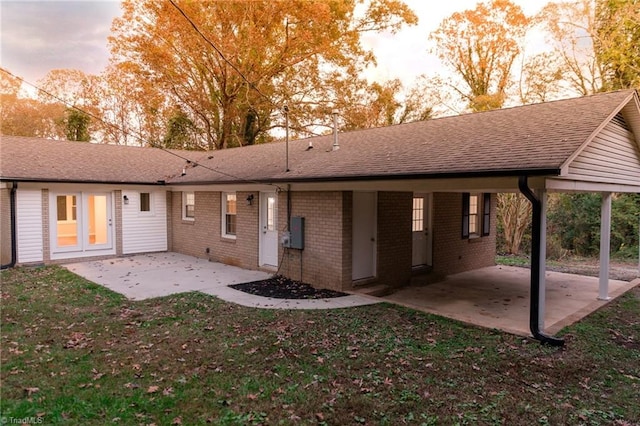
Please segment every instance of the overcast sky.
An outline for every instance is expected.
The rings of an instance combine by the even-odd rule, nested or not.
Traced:
[[[52,69],[78,69],[91,74],[98,74],[107,66],[109,56],[107,40],[113,18],[120,15],[120,6],[118,1],[77,0],[73,1],[33,1],[29,0],[15,1],[0,0],[1,31],[0,62],[1,66],[33,83],[42,78]],[[373,49],[378,59],[378,69],[369,76],[384,80],[398,77],[409,86],[419,74],[432,74],[440,66],[435,58],[428,55],[427,37],[430,32],[436,29],[440,22],[454,12],[474,8],[478,0],[404,0],[419,16],[419,25],[406,29],[395,35],[385,34],[364,39],[365,44]],[[515,0],[528,15],[538,12],[547,0]],[[544,40],[535,36],[530,42],[535,50]]]

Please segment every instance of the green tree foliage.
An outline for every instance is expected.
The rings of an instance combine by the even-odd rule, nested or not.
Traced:
[[[91,121],[90,116],[82,112],[75,108],[66,108],[64,123],[66,131],[66,136],[67,140],[76,141],[83,141],[87,142],[90,140],[89,125]]]
[[[563,248],[581,256],[594,256],[599,254],[601,195],[588,193],[590,194],[559,194],[549,208],[549,234],[558,236]],[[638,256],[638,229],[640,217],[640,194],[615,194],[612,201],[612,219],[611,252],[620,256],[632,258]]]
[[[166,133],[163,139],[162,145],[167,148],[174,149],[181,149],[194,150],[199,148],[195,143],[197,139],[193,136],[196,130],[194,124],[182,110],[177,109],[174,114],[169,120]]]

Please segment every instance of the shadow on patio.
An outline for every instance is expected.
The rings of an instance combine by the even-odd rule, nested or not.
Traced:
[[[443,281],[422,286],[408,286],[382,298],[390,302],[484,327],[497,329],[520,335],[530,336],[529,325],[529,305],[530,269],[507,266],[494,266],[449,276]],[[575,322],[609,302],[598,300],[598,278],[555,272],[546,272],[546,296],[545,331],[550,334],[554,334],[564,327]],[[640,284],[640,278],[630,282],[614,280],[609,281],[609,296],[613,299]]]

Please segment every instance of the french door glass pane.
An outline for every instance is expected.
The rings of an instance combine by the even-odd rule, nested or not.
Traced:
[[[78,224],[76,218],[76,205],[77,199],[75,195],[59,195],[56,197],[57,213],[56,221],[57,247],[72,247],[78,245]]]
[[[89,245],[99,245],[108,243],[108,226],[107,195],[89,195],[87,200],[88,214],[88,241]]]

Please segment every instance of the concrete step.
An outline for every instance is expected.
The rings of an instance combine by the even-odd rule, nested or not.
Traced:
[[[445,275],[432,272],[428,272],[430,273],[415,275],[411,277],[409,285],[412,286],[423,286],[443,281],[446,277]]]
[[[374,285],[368,286],[358,287],[354,289],[354,292],[361,294],[366,295],[377,297],[382,297],[390,294],[394,291],[390,286],[383,284]]]

